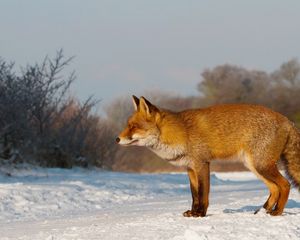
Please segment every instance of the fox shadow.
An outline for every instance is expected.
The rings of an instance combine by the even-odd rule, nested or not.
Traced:
[[[235,209],[230,209],[228,208],[223,210],[223,213],[233,213],[250,212],[254,212],[263,207],[260,205],[249,205],[241,208]],[[292,199],[289,199],[285,207],[286,209],[290,209],[299,208],[300,210],[300,202],[298,202]],[[288,214],[292,214],[290,213],[285,213]]]

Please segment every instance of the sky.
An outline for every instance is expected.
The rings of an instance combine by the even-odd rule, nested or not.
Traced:
[[[0,0],[0,56],[8,61],[15,61],[17,67],[32,63],[41,62],[46,55],[55,56],[56,51],[63,47],[66,56],[76,56],[66,73],[76,70],[77,79],[72,88],[72,92],[82,100],[91,95],[108,102],[119,96],[139,95],[147,91],[164,91],[184,95],[197,95],[196,84],[201,81],[201,73],[204,69],[227,63],[243,66],[247,68],[269,71],[275,70],[284,62],[293,58],[300,58],[300,1],[296,0],[279,1],[275,0],[228,0],[224,1],[206,0],[190,0],[186,1],[172,0],[61,0]]]

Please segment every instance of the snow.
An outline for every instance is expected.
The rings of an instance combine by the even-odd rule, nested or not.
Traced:
[[[171,239],[175,240],[216,239],[300,239],[300,195],[294,188],[291,192],[289,200],[282,217],[272,217],[262,210],[254,216],[254,211],[264,203],[268,196],[268,189],[251,172],[229,173],[212,173],[211,178],[210,206],[206,218],[186,218],[182,216],[183,212],[191,207],[191,197],[187,175],[182,173],[166,174],[133,174],[81,169],[79,168],[70,170],[54,169],[28,168],[24,167],[20,169],[0,169],[0,239],[45,239],[49,240],[64,239],[99,239],[103,240],[120,239]]]

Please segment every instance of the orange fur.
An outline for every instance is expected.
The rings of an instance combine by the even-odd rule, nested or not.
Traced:
[[[300,183],[300,133],[287,118],[280,114],[262,106],[242,104],[220,105],[202,109],[188,110],[180,112],[173,112],[157,108],[143,97],[139,98],[133,97],[136,112],[129,118],[127,127],[122,131],[117,140],[122,145],[132,145],[145,146],[173,164],[186,166],[189,172],[193,201],[192,210],[185,212],[184,216],[205,216],[208,205],[209,181],[208,173],[210,160],[219,159],[239,158],[269,187],[270,196],[264,206],[271,215],[281,215],[289,195],[289,183],[278,171],[276,165],[281,156],[285,159],[287,171],[296,184]]]

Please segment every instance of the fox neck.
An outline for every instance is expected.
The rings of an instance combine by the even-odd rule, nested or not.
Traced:
[[[183,121],[178,117],[176,113],[163,112],[160,120],[158,124],[158,127],[160,131],[160,135],[158,139],[148,148],[159,156],[164,159],[174,164],[179,165],[176,163],[186,159],[186,142],[185,142],[187,138],[186,134],[186,130]]]

